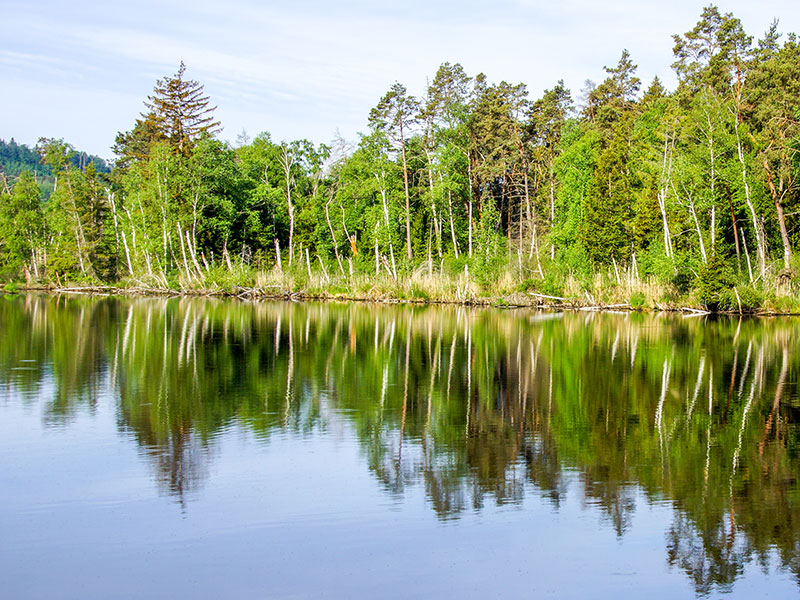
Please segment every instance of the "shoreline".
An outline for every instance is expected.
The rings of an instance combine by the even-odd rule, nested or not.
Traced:
[[[20,286],[13,290],[0,290],[0,296],[33,293],[42,293],[51,295],[72,294],[89,296],[158,297],[181,298],[223,298],[256,301],[302,301],[426,305],[445,305],[493,308],[504,310],[526,308],[554,311],[577,312],[600,312],[679,313],[697,316],[717,315],[763,317],[800,316],[798,312],[781,312],[765,310],[751,311],[712,311],[691,306],[632,306],[629,302],[608,304],[600,303],[591,304],[578,298],[565,298],[535,293],[517,293],[507,296],[466,298],[462,300],[455,300],[439,298],[404,298],[388,295],[380,295],[373,297],[338,294],[318,294],[284,289],[276,293],[273,286],[266,288],[255,287],[251,288],[237,287],[229,290],[217,289],[184,289],[106,286],[75,286],[61,287],[50,285]]]

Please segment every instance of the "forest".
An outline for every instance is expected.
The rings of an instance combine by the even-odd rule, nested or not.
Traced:
[[[54,180],[52,192],[45,197],[31,170],[3,174],[0,184],[0,279],[10,285],[82,284],[226,292],[247,288],[308,295],[474,302],[546,297],[657,308],[691,305],[716,310],[797,312],[798,193],[800,134],[800,44],[795,33],[781,34],[777,20],[758,40],[747,34],[738,18],[708,5],[692,30],[674,36],[672,65],[679,83],[671,92],[656,78],[643,85],[631,54],[625,49],[600,84],[588,80],[577,94],[559,81],[534,100],[523,83],[491,82],[483,73],[471,76],[458,64],[442,63],[419,99],[396,81],[368,114],[368,127],[355,144],[340,138],[318,146],[306,140],[274,141],[266,131],[251,139],[243,132],[234,146],[217,139],[221,126],[202,84],[188,77],[183,62],[176,73],[158,80],[130,130],[116,134],[114,167],[106,174],[92,160],[74,162],[72,146],[60,139],[41,138],[35,150]]]

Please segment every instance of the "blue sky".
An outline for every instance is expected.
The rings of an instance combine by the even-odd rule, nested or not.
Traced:
[[[623,48],[628,48],[644,83],[657,74],[671,89],[672,35],[692,29],[707,1],[585,0],[406,1],[402,2],[301,0],[285,2],[246,0],[139,0],[132,2],[84,0],[75,4],[45,0],[0,0],[0,138],[33,145],[40,136],[63,138],[76,147],[109,158],[116,131],[130,130],[157,78],[175,73],[181,60],[187,64],[187,77],[203,82],[224,128],[219,137],[234,142],[243,128],[251,137],[268,130],[275,140],[305,138],[328,143],[337,131],[352,141],[365,129],[368,112],[396,79],[413,93],[420,96],[442,62],[460,62],[471,76],[483,71],[490,81],[525,82],[533,99],[562,77],[577,98],[585,79],[603,80],[603,65],[615,65]],[[800,4],[783,0],[738,0],[717,5],[741,19],[748,33],[758,39],[776,16],[782,32],[800,32]]]

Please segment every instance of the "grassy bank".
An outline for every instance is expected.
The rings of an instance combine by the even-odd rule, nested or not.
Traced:
[[[705,280],[698,277],[687,290],[672,282],[663,282],[653,276],[639,277],[635,272],[599,271],[587,276],[552,271],[544,275],[512,268],[478,269],[471,271],[467,262],[457,266],[424,262],[419,268],[394,275],[390,269],[369,273],[331,266],[314,268],[308,262],[289,268],[260,269],[244,264],[233,265],[229,268],[214,266],[203,271],[180,272],[173,277],[155,276],[129,277],[110,286],[90,280],[14,283],[5,284],[5,291],[43,290],[70,293],[226,296],[245,299],[276,298],[422,303],[447,303],[504,307],[535,306],[553,308],[662,311],[677,310],[724,312],[744,314],[800,314],[800,298],[790,283],[780,284],[778,280],[754,285],[746,281],[726,279],[714,282],[712,275],[705,274]]]

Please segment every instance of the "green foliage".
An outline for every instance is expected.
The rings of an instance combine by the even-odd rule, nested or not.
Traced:
[[[564,279],[561,274],[551,271],[546,274],[545,278],[537,283],[536,287],[536,291],[546,295],[558,297],[563,297],[564,293]]]
[[[53,173],[49,165],[42,162],[41,157],[36,148],[33,149],[24,144],[19,144],[12,138],[8,143],[0,138],[0,174],[13,181],[25,171],[33,172],[40,186],[49,191],[52,187]],[[90,165],[99,173],[109,174],[111,170],[110,166],[101,158],[78,150],[70,154],[69,161],[76,169],[87,169]]]
[[[576,121],[568,121],[561,141],[562,150],[554,165],[555,172],[559,185],[557,189],[555,207],[556,220],[550,231],[551,243],[560,250],[575,244],[584,218],[584,202],[589,190],[593,173],[600,149],[601,136],[600,132],[582,125]]]
[[[730,307],[726,300],[729,296],[734,280],[733,273],[724,257],[717,253],[713,253],[707,264],[701,266],[698,272],[698,280],[696,284],[696,288],[698,301],[712,311],[723,310]]]
[[[643,292],[634,292],[629,299],[629,303],[631,307],[637,310],[644,308],[646,308],[646,298]]]
[[[600,154],[591,184],[583,203],[584,219],[579,230],[579,238],[593,263],[597,265],[607,265],[614,261],[625,264],[630,259],[629,250],[631,245],[630,228],[632,185],[629,174],[628,163],[630,120],[625,120],[615,131],[611,142]]]
[[[417,286],[413,286],[410,291],[410,298],[414,300],[426,301],[430,299],[430,294],[426,290],[422,288]]]
[[[41,203],[39,187],[30,171],[23,171],[17,180],[10,195],[0,197],[0,260],[7,277],[21,277],[25,271],[28,278],[37,275],[42,259],[38,252],[39,246],[45,233],[44,211]]]
[[[736,285],[725,290],[720,294],[719,309],[732,312],[753,313],[757,313],[763,305],[765,300],[764,292],[750,285]]]
[[[65,140],[42,138],[36,148],[41,162],[24,146],[0,143],[0,159],[30,166],[50,178],[52,193],[39,195],[43,222],[32,240],[10,225],[20,208],[7,203],[0,247],[0,277],[79,278],[108,281],[124,278],[156,286],[202,287],[210,272],[239,264],[269,272],[286,272],[309,284],[325,269],[343,277],[388,276],[405,290],[413,274],[438,268],[459,278],[467,265],[469,282],[458,294],[497,293],[495,283],[511,290],[532,273],[591,291],[597,278],[613,272],[640,282],[650,278],[686,300],[696,285],[701,300],[720,306],[719,290],[697,275],[715,248],[730,266],[734,255],[767,289],[781,270],[767,268],[782,256],[785,270],[793,268],[793,248],[800,242],[799,129],[800,45],[793,34],[782,42],[774,26],[756,49],[736,18],[713,7],[704,9],[695,29],[675,38],[675,65],[680,88],[670,93],[656,77],[641,98],[636,64],[625,49],[599,85],[588,84],[580,113],[573,110],[572,94],[561,81],[534,100],[523,83],[491,82],[482,73],[471,79],[460,64],[442,64],[420,102],[396,81],[369,114],[369,131],[353,146],[338,138],[330,147],[301,140],[275,141],[265,132],[233,148],[213,138],[219,127],[201,83],[186,78],[183,63],[175,75],[159,79],[130,131],[119,133],[113,150],[118,158],[110,177],[99,162],[74,151]],[[0,193],[9,197],[18,177],[6,168],[0,181]],[[312,264],[311,278],[304,260],[306,249]]]
[[[157,80],[153,93],[145,103],[148,113],[144,116],[146,121],[150,120],[162,139],[166,139],[175,151],[186,156],[197,141],[204,136],[211,135],[218,131],[220,123],[214,120],[213,113],[216,107],[210,106],[210,99],[204,95],[204,88],[199,82],[184,78],[185,66],[182,61],[175,75]]]

